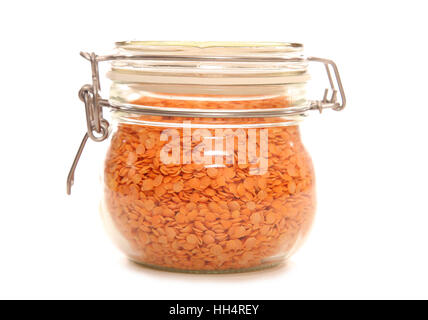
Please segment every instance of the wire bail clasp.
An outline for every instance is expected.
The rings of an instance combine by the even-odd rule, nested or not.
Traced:
[[[98,64],[97,55],[81,52],[81,56],[90,61],[91,62],[92,76],[92,85],[85,84],[79,91],[79,98],[84,102],[86,115],[87,128],[87,132],[90,138],[95,141],[98,142],[105,140],[108,136],[108,122],[103,117],[103,100],[99,94],[100,88],[100,82]]]
[[[346,98],[340,76],[338,69],[334,61],[328,59],[313,57],[308,57],[307,60],[317,62],[324,64],[330,85],[330,89],[326,88],[324,91],[323,100],[315,100],[311,101],[311,109],[317,109],[321,113],[325,109],[332,109],[336,111],[340,111],[344,109],[346,105]],[[330,69],[332,69],[336,80],[333,82],[332,74]],[[340,98],[340,102],[337,101],[337,95],[339,91]],[[332,93],[329,99],[328,95],[331,88]],[[335,81],[337,83],[338,90],[337,90],[335,86]]]
[[[94,141],[99,142],[104,141],[109,135],[109,122],[103,118],[103,113],[102,109],[105,102],[101,97],[99,93],[100,89],[100,85],[98,65],[97,57],[94,53],[90,54],[81,52],[81,56],[90,61],[91,62],[92,76],[92,85],[86,84],[79,91],[79,97],[82,102],[84,102],[85,108],[87,131],[84,136],[75,157],[67,178],[67,194],[71,194],[71,188],[74,182],[74,175],[77,165],[89,137]]]

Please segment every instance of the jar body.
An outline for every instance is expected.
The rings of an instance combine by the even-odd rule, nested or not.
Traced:
[[[273,119],[191,119],[115,114],[116,121],[105,163],[104,182],[103,214],[113,239],[131,260],[145,265],[169,270],[195,272],[227,272],[251,270],[279,264],[291,255],[306,236],[312,223],[315,210],[315,188],[314,173],[311,160],[301,141],[298,123],[277,118]],[[286,106],[287,101],[284,97],[248,98],[243,100],[234,98],[177,99],[173,98],[163,99],[143,96],[133,104],[156,105],[172,107],[203,108],[229,109],[238,108],[241,102],[247,108]]]

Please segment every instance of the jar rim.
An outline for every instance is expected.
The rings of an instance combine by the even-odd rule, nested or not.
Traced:
[[[113,111],[121,113],[141,115],[186,118],[220,118],[224,119],[233,118],[241,119],[248,118],[278,118],[278,117],[289,120],[301,119],[306,116],[308,111],[312,110],[312,105],[305,100],[301,101],[297,104],[290,107],[280,108],[250,109],[194,109],[182,108],[156,107],[131,103],[127,103],[110,99],[109,104]]]

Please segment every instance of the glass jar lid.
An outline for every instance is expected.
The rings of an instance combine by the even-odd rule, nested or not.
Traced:
[[[307,61],[303,55],[303,45],[295,43],[269,42],[184,42],[129,41],[116,43],[116,52],[125,59],[113,61],[107,77],[114,81],[124,83],[171,84],[218,85],[260,85],[298,83],[305,83],[309,78],[307,71]],[[126,59],[134,56],[144,57],[144,60],[132,60]]]

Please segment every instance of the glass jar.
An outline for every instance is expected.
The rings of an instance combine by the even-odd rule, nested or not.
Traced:
[[[174,271],[220,273],[254,270],[277,265],[285,261],[304,240],[312,224],[316,206],[314,172],[311,160],[300,139],[299,123],[310,110],[343,109],[345,101],[342,85],[335,65],[331,60],[303,57],[301,44],[290,43],[142,42],[117,42],[115,55],[108,56],[81,54],[92,63],[93,84],[82,87],[80,97],[85,102],[88,128],[68,178],[68,192],[70,190],[76,165],[88,136],[98,142],[110,137],[104,168],[102,214],[114,241],[130,259],[145,266]],[[309,60],[325,63],[332,91],[329,99],[327,89],[321,101],[307,101],[305,89],[309,78],[307,68]],[[111,68],[107,75],[112,81],[109,100],[101,99],[98,66],[99,61],[111,61]],[[107,107],[111,110],[111,124],[104,119],[102,110]],[[334,83],[338,85],[340,96],[339,103]],[[331,68],[336,76],[333,82]]]

